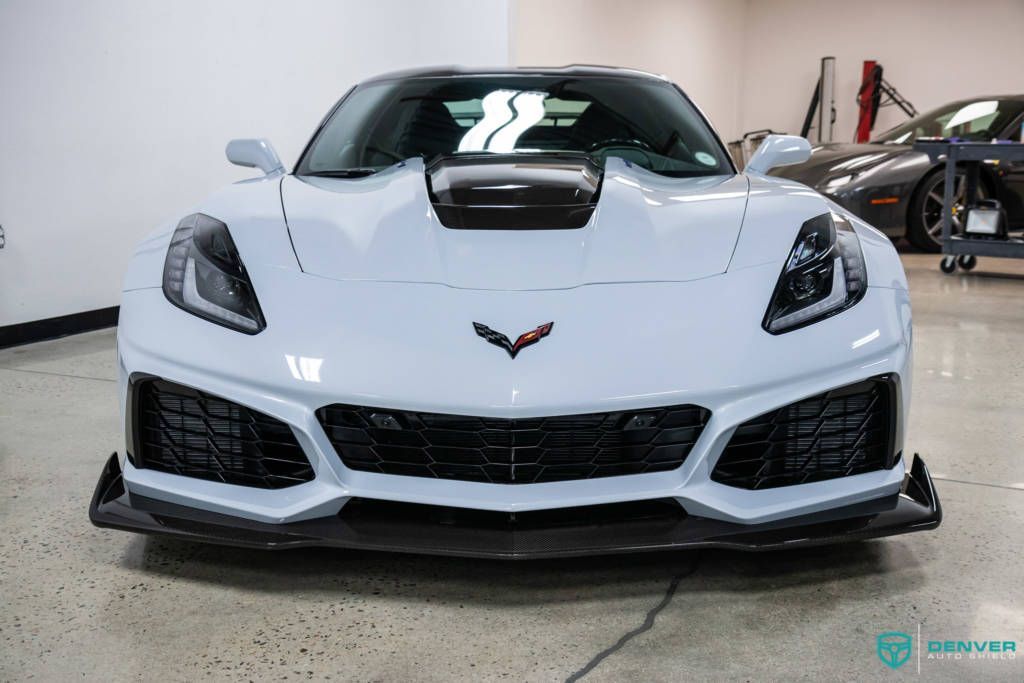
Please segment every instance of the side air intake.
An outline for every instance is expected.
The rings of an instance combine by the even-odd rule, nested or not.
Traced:
[[[745,422],[738,427],[717,462],[711,476],[713,481],[744,489],[763,489],[828,480],[891,468],[898,462],[899,455],[895,450],[897,410],[896,385],[892,377],[887,375],[872,378],[793,403]]]
[[[284,488],[313,480],[315,472],[288,425],[274,418],[233,402],[184,386],[160,379],[147,379],[139,382],[133,389],[134,417],[132,454],[137,467],[236,485],[272,489]]]

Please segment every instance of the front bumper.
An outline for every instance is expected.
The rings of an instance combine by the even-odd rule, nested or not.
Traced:
[[[905,289],[870,286],[863,301],[842,314],[787,335],[769,336],[759,326],[767,302],[750,292],[769,294],[779,274],[776,263],[701,281],[580,288],[561,292],[484,292],[411,284],[308,282],[309,277],[280,278],[279,286],[261,293],[266,309],[276,311],[274,326],[249,339],[168,305],[159,288],[124,292],[118,338],[123,402],[133,375],[151,375],[224,398],[288,424],[316,472],[314,481],[273,491],[185,477],[122,463],[125,487],[132,495],[273,525],[323,518],[337,513],[353,498],[509,513],[674,498],[689,514],[741,525],[775,522],[892,496],[900,489],[905,466],[790,487],[748,491],[711,480],[712,467],[739,425],[771,410],[875,375],[891,374],[901,379],[900,424],[905,424],[910,388],[910,307]],[[712,416],[683,464],[671,471],[513,486],[360,471],[346,468],[316,416],[318,408],[337,403],[494,418],[526,418],[646,409],[677,404],[701,405]],[[471,320],[493,320],[503,330],[527,329],[539,320],[557,320],[562,330],[514,360],[467,329]],[[616,310],[616,329],[629,330],[628,336],[608,335],[605,310]],[[316,316],[291,304],[310,301]],[[122,413],[129,432],[131,410],[122,402]],[[318,371],[302,374],[303,360]],[[652,317],[652,312],[669,310],[673,315]],[[894,452],[904,448],[899,434]]]
[[[512,513],[502,525],[434,521],[429,514],[346,516],[338,514],[279,525],[200,510],[127,492],[116,453],[109,458],[95,490],[90,507],[90,518],[95,526],[171,536],[187,540],[251,548],[278,549],[313,546],[506,559],[546,558],[680,549],[719,548],[754,551],[810,546],[887,536],[936,528],[941,522],[942,510],[925,462],[916,455],[898,493],[878,499],[769,523],[741,524],[684,514],[680,508],[677,514],[605,520],[595,509],[595,515],[584,514],[574,523],[533,523],[518,525]]]

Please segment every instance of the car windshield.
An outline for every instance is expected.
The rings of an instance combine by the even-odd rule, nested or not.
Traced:
[[[1024,100],[990,100],[964,101],[945,106],[917,117],[880,135],[876,141],[891,144],[912,144],[916,139],[925,137],[956,138],[972,141],[988,141],[995,138],[1020,140],[1021,130],[1009,130],[1009,126],[1024,110]]]
[[[473,153],[583,153],[602,166],[609,156],[618,156],[656,173],[676,177],[732,174],[735,170],[716,136],[688,100],[672,84],[641,78],[495,75],[413,78],[374,82],[357,87],[325,123],[298,164],[295,174],[348,177],[372,174],[402,160],[418,156],[428,161],[439,157]]]

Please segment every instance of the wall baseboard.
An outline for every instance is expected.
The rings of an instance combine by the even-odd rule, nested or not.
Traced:
[[[99,309],[41,320],[0,327],[0,349],[8,347],[26,344],[109,327],[116,326],[118,321],[119,306]]]

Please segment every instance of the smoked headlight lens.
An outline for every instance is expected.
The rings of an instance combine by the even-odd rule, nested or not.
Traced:
[[[774,334],[783,333],[812,323],[842,311],[858,302],[864,295],[867,285],[863,254],[856,234],[851,225],[840,215],[829,213],[812,218],[804,223],[780,277],[763,322],[764,330]]]
[[[163,290],[169,301],[179,307],[202,318],[248,334],[256,334],[265,328],[265,322],[252,285],[225,224],[205,214],[193,214],[181,220],[174,233],[166,257],[163,276]]]

